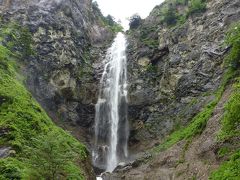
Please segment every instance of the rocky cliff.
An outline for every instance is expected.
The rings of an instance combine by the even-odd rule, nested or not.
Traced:
[[[207,179],[209,175],[213,180],[230,176],[234,178],[239,176],[239,103],[239,53],[239,25],[235,25],[232,32],[234,36],[228,35],[232,25],[240,19],[240,8],[239,0],[167,0],[160,5],[155,7],[147,19],[139,20],[126,34],[128,38],[128,55],[129,107],[130,135],[129,146],[133,161],[126,165],[120,164],[112,175],[106,175],[107,179]],[[52,145],[56,151],[50,153],[54,163],[67,165],[59,167],[56,173],[58,178],[72,177],[76,179],[85,177],[89,179],[94,178],[93,170],[89,165],[89,155],[85,147],[69,135],[54,125],[44,111],[60,126],[70,131],[73,135],[86,144],[90,145],[94,116],[94,106],[97,96],[99,77],[102,71],[102,60],[106,50],[113,38],[116,30],[107,23],[96,4],[89,0],[2,0],[0,4],[1,20],[3,24],[12,24],[18,31],[25,27],[30,31],[21,38],[20,46],[7,47],[14,41],[18,39],[19,34],[11,33],[11,28],[1,26],[0,47],[0,74],[0,116],[1,120],[0,125],[0,167],[1,177],[10,179],[35,177],[38,172],[44,177],[51,177],[40,168],[35,171],[33,167],[39,167],[38,159],[34,158],[34,153],[40,156]],[[21,47],[31,39],[34,52],[16,59],[23,52]],[[23,86],[23,80],[33,97]],[[66,156],[70,156],[71,161],[66,161]],[[38,105],[34,98],[42,105],[43,109]],[[210,173],[219,167],[215,174]],[[2,36],[3,31],[8,34],[7,36]],[[24,156],[26,148],[28,157]],[[231,40],[226,44],[226,38]],[[12,64],[13,59],[18,62]],[[31,140],[33,136],[37,141]],[[41,161],[46,160],[42,157]]]
[[[70,132],[88,146],[91,135],[91,128],[94,122],[94,105],[96,101],[98,81],[96,76],[101,58],[120,27],[114,22],[109,23],[103,15],[97,5],[90,0],[25,0],[2,0],[0,4],[1,23],[0,30],[1,57],[1,72],[0,105],[1,122],[0,129],[1,138],[0,149],[0,178],[13,178],[26,179],[37,178],[62,179],[66,178],[81,179],[94,179],[94,173],[90,163],[89,154],[85,147],[68,134],[59,129],[51,122],[50,118],[57,124]],[[40,158],[36,159],[30,154],[26,161],[24,154],[28,148]],[[8,66],[13,72],[8,88],[8,71],[3,69]],[[5,60],[14,59],[8,55],[13,55],[18,68],[12,70],[16,66]],[[16,107],[11,105],[8,99],[14,99]],[[52,163],[53,167],[44,170],[48,163]],[[33,96],[22,86],[23,82]],[[36,103],[33,97],[42,105],[43,109]],[[48,160],[44,163],[46,156],[54,161]],[[30,168],[34,166],[39,166],[34,170]],[[5,91],[11,91],[7,96]],[[55,174],[49,176],[50,171]],[[11,113],[7,110],[14,109]],[[24,49],[26,44],[28,49]],[[8,117],[9,113],[13,116]],[[11,117],[15,120],[10,121]],[[45,110],[50,117],[46,115]]]
[[[231,38],[239,40],[239,25],[234,25],[240,18],[239,1],[216,0],[200,1],[174,1],[168,0],[153,9],[149,16],[127,32],[129,41],[128,55],[129,85],[129,120],[131,124],[130,141],[130,148],[136,160],[126,165],[119,166],[112,175],[105,174],[105,179],[161,179],[165,180],[176,179],[212,179],[239,178],[239,132],[239,121],[237,115],[239,111],[239,103],[233,103],[233,99],[240,95],[237,87],[238,81],[234,78],[239,77],[239,49],[226,42],[229,37],[229,29],[236,29]],[[239,46],[240,41],[236,40],[235,46]],[[236,62],[229,64],[229,59]],[[229,71],[229,66],[235,69]],[[236,55],[232,56],[234,50]],[[145,152],[138,154],[141,150]]]
[[[128,32],[129,42],[129,53],[128,53],[130,92],[129,93],[129,114],[132,125],[131,137],[134,144],[138,142],[154,142],[148,140],[157,139],[161,139],[177,128],[187,125],[197,113],[201,111],[202,107],[212,100],[215,97],[211,94],[218,89],[225,70],[223,64],[224,56],[230,48],[224,44],[225,35],[231,24],[239,20],[239,1],[216,1],[212,0],[206,2],[206,10],[202,12],[198,12],[192,15],[188,15],[184,21],[177,22],[173,25],[169,25],[161,19],[165,14],[162,12],[170,5],[175,7],[179,17],[188,12],[188,8],[187,4],[174,4],[175,1],[167,1],[161,5],[154,8],[150,15],[141,24],[137,29],[133,29]]]
[[[94,105],[96,101],[97,89],[97,80],[95,75],[94,62],[99,59],[113,38],[114,32],[108,24],[95,3],[93,5],[91,0],[69,0],[65,1],[57,0],[45,1],[41,0],[27,1],[11,0],[1,1],[1,9],[3,18],[6,22],[11,21],[20,22],[23,26],[27,26],[32,34],[34,43],[35,55],[25,60],[25,66],[23,70],[26,77],[26,82],[27,86],[37,100],[41,103],[48,113],[55,121],[63,126],[67,126],[72,132],[76,128],[76,135],[80,138],[88,136],[89,134],[88,130],[94,122]],[[76,126],[83,129],[80,131]],[[86,130],[86,133],[81,133]]]

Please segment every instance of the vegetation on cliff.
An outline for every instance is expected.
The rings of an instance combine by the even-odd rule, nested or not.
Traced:
[[[86,148],[68,133],[59,128],[55,125],[36,101],[23,85],[23,77],[17,72],[22,64],[20,61],[26,61],[26,58],[32,54],[31,43],[31,36],[27,29],[21,27],[16,24],[8,24],[0,28],[1,35],[0,54],[0,135],[0,149],[9,148],[4,157],[0,159],[0,179],[57,179],[61,178],[72,179],[84,179],[83,165],[82,162],[86,159],[87,155]]]
[[[240,123],[240,116],[239,112],[240,106],[240,79],[238,78],[237,78],[235,83],[234,84],[234,89],[228,102],[226,103],[225,108],[225,114],[222,120],[221,125],[222,127],[220,132],[219,133],[219,139],[217,139],[223,143],[225,142],[229,142],[232,144],[237,147],[239,146],[238,138],[240,135],[239,125]],[[230,148],[227,147],[220,149],[219,153],[220,157],[227,157],[231,156],[229,160],[225,162],[215,171],[211,174],[210,179],[222,180],[227,179],[238,179],[240,176],[240,152],[239,150],[235,150],[235,148]]]
[[[172,26],[177,24],[181,24],[185,22],[187,18],[187,17],[204,12],[206,9],[206,4],[205,0],[166,0],[162,5],[158,6],[157,5],[153,11],[154,15],[160,18],[160,22],[169,26]]]
[[[231,46],[231,50],[226,60],[228,65],[233,69],[238,72],[238,76],[235,80],[233,87],[234,88],[230,98],[225,106],[225,114],[221,122],[221,129],[218,136],[218,141],[225,142],[229,142],[238,148],[239,146],[238,138],[240,137],[240,131],[239,127],[240,123],[240,112],[239,114],[240,106],[240,81],[238,69],[239,65],[240,53],[240,25],[239,23],[232,26],[231,30],[227,33],[226,43]],[[215,171],[211,174],[210,179],[218,179],[222,180],[227,179],[236,179],[240,178],[240,151],[238,150],[234,151],[234,149],[225,148],[224,152],[222,151],[222,156],[231,156],[229,160],[225,162]]]
[[[187,127],[183,127],[178,130],[174,132],[168,137],[167,137],[165,141],[156,148],[157,151],[160,151],[165,150],[178,142],[184,139],[186,140],[190,140],[197,135],[201,134],[202,132],[205,128],[207,122],[212,115],[214,109],[217,104],[221,98],[222,95],[225,89],[225,87],[229,81],[234,75],[234,72],[231,70],[229,70],[225,75],[222,81],[222,85],[221,86],[215,94],[215,99],[203,108],[200,113],[195,116]]]
[[[116,22],[113,16],[109,15],[105,16],[107,17],[103,16],[103,15],[99,7],[97,2],[95,0],[93,3],[93,8],[96,13],[97,13],[99,20],[102,24],[103,26],[108,28],[114,33],[123,31],[123,28],[120,23]]]
[[[227,34],[226,44],[232,47],[228,55],[225,59],[228,70],[223,79],[222,84],[218,90],[215,94],[215,99],[202,110],[198,115],[194,117],[192,121],[187,127],[179,129],[166,138],[166,140],[155,149],[158,151],[165,150],[183,139],[188,140],[188,142],[191,142],[192,138],[197,135],[202,133],[205,128],[207,122],[212,115],[214,109],[221,97],[226,85],[229,84],[230,79],[233,83],[233,87],[234,89],[228,101],[225,105],[225,113],[223,118],[221,122],[221,129],[218,136],[218,141],[225,142],[230,142],[234,147],[230,150],[227,148],[221,148],[219,152],[219,156],[223,157],[227,157],[231,156],[231,158],[220,166],[218,170],[215,171],[211,174],[210,179],[236,179],[240,177],[240,168],[239,164],[240,160],[239,150],[235,148],[239,146],[239,142],[234,142],[234,139],[238,139],[240,135],[239,132],[240,116],[239,112],[240,106],[240,89],[239,68],[240,36],[240,24],[235,24],[230,30]],[[192,144],[186,143],[190,146]]]

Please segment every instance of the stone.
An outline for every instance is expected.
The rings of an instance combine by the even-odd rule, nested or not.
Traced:
[[[0,150],[0,158],[5,158],[9,156],[9,155],[13,153],[13,151],[11,151],[11,147],[1,147]]]
[[[138,60],[138,64],[141,66],[145,67],[149,65],[150,63],[150,62],[149,58],[145,57],[142,57],[144,58],[141,58]]]

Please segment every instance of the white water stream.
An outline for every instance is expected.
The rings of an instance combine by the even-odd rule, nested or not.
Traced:
[[[95,128],[95,146],[93,152],[93,160],[94,166],[106,171],[111,172],[115,169],[119,162],[123,161],[127,158],[128,154],[127,145],[129,132],[127,116],[127,66],[126,49],[127,43],[124,34],[119,33],[116,37],[112,45],[108,50],[106,57],[104,61],[105,64],[104,71],[101,78],[99,95],[97,105],[96,103]]]

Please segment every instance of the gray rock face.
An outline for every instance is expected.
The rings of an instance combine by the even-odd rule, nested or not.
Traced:
[[[228,47],[223,47],[224,38],[230,24],[240,19],[239,0],[227,1],[229,0],[209,0],[207,3],[207,12],[189,17],[184,24],[170,28],[160,23],[158,13],[160,6],[156,7],[152,12],[149,17],[145,19],[140,27],[129,34],[128,66],[130,87],[129,88],[129,116],[132,126],[130,138],[133,144],[137,142],[145,142],[155,138],[162,138],[181,125],[186,125],[201,109],[205,105],[215,97],[211,95],[219,86],[224,72],[223,63],[224,55],[228,52]]]
[[[15,151],[10,149],[12,148],[10,147],[1,147],[0,150],[0,158],[6,158],[7,157],[11,154],[15,154]]]
[[[53,119],[59,122],[59,120],[88,129],[94,123],[94,106],[97,96],[97,81],[95,77],[95,70],[93,65],[101,56],[106,48],[105,46],[113,39],[114,34],[102,24],[102,21],[98,11],[93,6],[91,0],[28,0],[24,1],[20,0],[3,0],[0,4],[0,11],[6,21],[16,21],[29,28],[33,36],[35,50],[37,55],[25,60],[26,67],[23,69],[26,76],[26,83],[30,90],[46,110]]]

